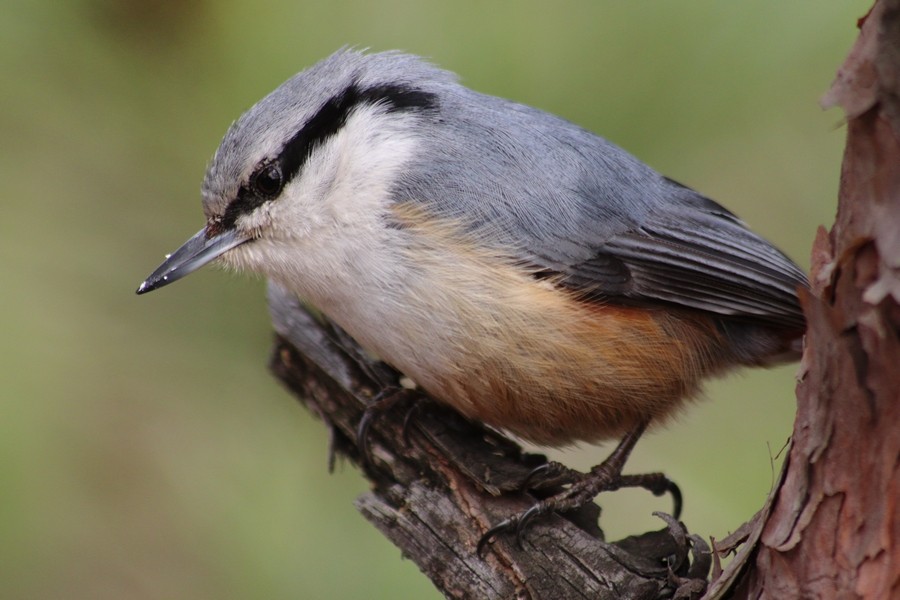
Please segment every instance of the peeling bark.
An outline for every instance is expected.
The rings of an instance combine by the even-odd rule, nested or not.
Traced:
[[[782,478],[751,561],[733,596],[739,598],[900,598],[900,337],[900,1],[878,1],[862,23],[861,34],[822,104],[843,106],[847,117],[847,136],[836,221],[830,232],[820,231],[813,248],[812,292],[804,300],[808,328],[792,445]]]

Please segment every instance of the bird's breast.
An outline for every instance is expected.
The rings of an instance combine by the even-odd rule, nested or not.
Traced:
[[[419,218],[397,231],[398,240],[384,247],[391,248],[385,255],[365,257],[376,267],[361,270],[352,281],[334,282],[329,297],[310,300],[362,344],[414,380],[431,395],[473,418],[543,445],[562,445],[579,440],[594,441],[618,435],[642,422],[663,417],[696,391],[700,377],[722,366],[717,347],[721,341],[712,322],[667,312],[582,301],[571,292],[536,278],[524,267],[493,249],[465,239],[455,227]]]

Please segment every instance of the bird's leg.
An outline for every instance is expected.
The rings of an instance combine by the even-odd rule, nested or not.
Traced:
[[[616,490],[625,487],[642,487],[657,495],[671,493],[674,500],[674,510],[676,519],[681,512],[681,493],[677,486],[661,473],[634,475],[621,475],[626,460],[647,426],[643,424],[627,434],[603,463],[592,468],[590,472],[582,474],[556,463],[549,463],[538,468],[526,477],[526,484],[530,484],[535,478],[548,476],[552,483],[570,483],[569,487],[559,494],[542,500],[521,514],[505,519],[487,531],[478,542],[477,551],[479,555],[493,537],[503,532],[514,531],[521,547],[524,534],[531,522],[537,517],[556,511],[564,512],[576,509],[592,501],[600,492]]]

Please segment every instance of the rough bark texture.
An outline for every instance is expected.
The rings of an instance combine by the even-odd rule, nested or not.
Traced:
[[[831,232],[820,231],[813,250],[812,293],[803,300],[809,323],[792,445],[782,478],[750,566],[734,593],[738,598],[900,598],[900,355],[900,101],[900,1],[879,1],[862,23],[860,36],[822,104],[842,106],[847,116],[848,135],[843,165],[837,218]]]
[[[709,550],[701,539],[689,536],[681,524],[662,514],[661,530],[612,544],[604,542],[597,527],[598,507],[590,506],[578,513],[538,520],[528,532],[524,550],[509,536],[501,536],[480,557],[474,552],[479,538],[493,525],[509,515],[529,508],[536,498],[518,490],[521,483],[534,467],[546,461],[541,455],[524,454],[516,444],[408,391],[408,400],[418,406],[427,402],[427,409],[415,411],[407,422],[409,411],[398,405],[380,412],[372,422],[368,438],[372,463],[363,466],[373,488],[356,502],[359,510],[429,576],[438,588],[449,598],[533,598],[537,599],[698,597],[710,566]],[[397,374],[383,364],[370,361],[346,335],[313,317],[290,295],[270,285],[269,301],[277,337],[271,364],[274,373],[332,430],[333,450],[360,464],[357,430],[366,406],[397,381]]]
[[[844,107],[849,123],[837,220],[831,232],[820,231],[813,250],[812,292],[803,299],[809,324],[792,446],[778,485],[757,517],[715,546],[719,555],[737,553],[723,572],[716,557],[713,580],[704,598],[900,598],[900,343],[900,0],[879,1],[863,23],[861,35],[824,102]],[[498,539],[481,558],[474,552],[478,539],[493,524],[532,505],[536,498],[518,490],[520,483],[544,457],[522,453],[515,444],[430,403],[404,425],[406,411],[395,407],[374,418],[369,439],[371,463],[362,465],[373,489],[356,502],[360,511],[422,569],[448,598],[633,598],[696,597],[703,592],[710,559],[701,540],[686,533],[682,525],[664,516],[662,530],[607,544],[597,526],[598,508],[592,505],[575,514],[539,520],[529,532],[524,551],[508,535]],[[333,450],[359,463],[358,426],[366,406],[398,385],[397,373],[368,359],[349,338],[309,314],[289,295],[270,285],[270,304],[277,336],[271,368],[333,431]],[[428,401],[410,392],[417,406]]]

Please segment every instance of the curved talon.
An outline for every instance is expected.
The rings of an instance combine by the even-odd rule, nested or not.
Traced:
[[[485,532],[481,537],[476,547],[476,554],[479,556],[483,556],[483,550],[497,534],[510,528],[515,526],[516,521],[515,516],[502,521]]]
[[[514,531],[517,544],[520,550],[525,550],[525,535],[533,520],[553,510],[552,506],[539,501],[521,514],[505,519],[488,530],[480,539],[476,547],[476,553],[482,557],[484,548],[489,544],[492,539],[501,533],[509,531]]]
[[[388,411],[406,397],[406,389],[391,386],[383,389],[367,404],[359,423],[356,427],[356,444],[359,449],[360,466],[364,468],[372,467],[376,464],[372,459],[372,454],[369,450],[369,432],[377,414]],[[403,425],[403,441],[408,444],[409,440],[406,429],[408,424],[404,418]]]
[[[667,488],[663,493],[667,492],[671,494],[673,502],[673,511],[672,515],[676,520],[680,519],[683,506],[683,498],[680,489],[675,482],[667,479],[668,484]],[[662,495],[661,493],[656,495]]]
[[[364,410],[356,431],[356,440],[360,456],[360,461],[363,468],[374,467],[374,462],[370,450],[369,439],[369,433],[376,416],[388,410],[406,397],[406,391],[402,388],[389,387],[382,390],[368,404]],[[404,420],[404,441],[407,441],[405,429],[406,425]]]
[[[659,479],[640,486],[645,488],[656,496],[661,496],[668,493],[672,496],[673,506],[672,516],[677,520],[680,518],[683,506],[683,498],[680,489],[676,483],[659,473]]]
[[[411,406],[404,416],[402,427],[402,440],[407,447],[411,444],[409,435],[412,419],[414,415],[418,410],[421,402],[413,402]]]
[[[559,463],[554,461],[548,461],[532,469],[524,479],[520,486],[520,490],[525,491],[532,489],[541,489],[555,485],[564,485],[573,484],[583,477],[582,474]],[[534,487],[531,486],[536,483]]]
[[[357,445],[359,450],[361,465],[364,469],[373,466],[372,458],[368,441],[368,436],[374,417],[375,410],[370,406],[365,409],[357,427],[356,435],[357,439]]]
[[[683,499],[681,491],[677,484],[661,473],[648,473],[650,474],[626,475],[621,475],[615,483],[615,485],[607,488],[607,491],[628,487],[639,487],[648,490],[656,496],[661,496],[667,493],[671,494],[673,502],[672,516],[679,520],[683,506]]]
[[[338,444],[337,440],[338,432],[336,426],[332,424],[328,424],[329,440],[327,460],[327,468],[329,474],[334,474],[338,451],[337,444]]]
[[[539,476],[550,471],[552,463],[548,462],[540,465],[531,470],[522,482],[520,489],[525,490],[531,489],[530,484]]]
[[[516,541],[520,549],[525,550],[524,537],[527,529],[533,520],[545,512],[541,503],[538,503],[533,506],[516,518],[517,522],[515,525]]]

